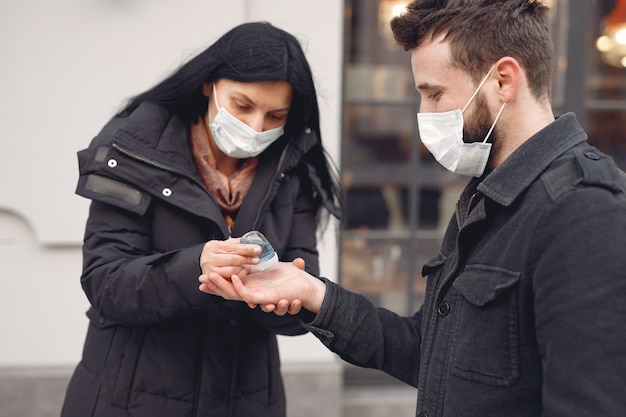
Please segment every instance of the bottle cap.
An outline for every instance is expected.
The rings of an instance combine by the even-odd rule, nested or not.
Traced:
[[[278,256],[267,239],[261,232],[255,231],[251,231],[240,237],[240,242],[246,244],[255,244],[261,246],[262,250],[261,254],[259,256],[259,264],[254,266],[259,270],[268,270],[273,268],[278,265]]]

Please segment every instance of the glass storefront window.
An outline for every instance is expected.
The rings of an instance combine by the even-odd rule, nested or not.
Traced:
[[[449,173],[439,166],[417,139],[417,125],[416,116],[419,106],[419,97],[415,89],[410,66],[410,55],[396,44],[388,24],[392,16],[405,8],[407,2],[395,0],[366,1],[346,1],[346,26],[342,158],[342,184],[347,200],[347,215],[341,233],[340,279],[343,286],[367,296],[376,304],[401,314],[410,314],[419,308],[423,299],[425,279],[421,277],[421,266],[431,257],[436,254],[456,196],[464,183],[463,179]]]
[[[395,46],[388,25],[395,2],[383,0],[379,2],[346,1],[346,54],[344,84],[344,139],[342,145],[342,184],[346,198],[347,214],[341,236],[340,277],[342,286],[368,296],[375,304],[403,313],[408,309],[412,297],[406,291],[416,268],[408,259],[412,248],[413,232],[420,212],[414,208],[418,199],[415,184],[415,161],[417,157],[415,115],[417,108],[417,95],[414,88],[407,57],[402,55]]]
[[[589,27],[591,33],[587,59],[587,77],[585,96],[585,117],[582,121],[586,128],[592,144],[613,157],[620,168],[626,171],[626,91],[626,0],[603,0],[598,2],[596,9],[589,17]]]

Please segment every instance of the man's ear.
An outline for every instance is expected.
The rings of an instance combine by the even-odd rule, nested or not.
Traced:
[[[518,93],[522,77],[522,70],[517,60],[511,57],[503,57],[494,64],[494,74],[497,78],[499,84],[498,93],[502,102],[505,103],[509,103],[514,100]]]

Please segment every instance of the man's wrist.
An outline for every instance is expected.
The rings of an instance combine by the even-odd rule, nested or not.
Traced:
[[[310,276],[309,280],[311,287],[309,294],[306,300],[303,300],[303,307],[312,312],[317,314],[321,308],[325,297],[326,291],[326,284],[321,280],[317,278]]]

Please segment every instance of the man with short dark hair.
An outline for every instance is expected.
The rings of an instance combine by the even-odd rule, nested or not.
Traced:
[[[232,284],[218,276],[201,276],[206,291],[282,313],[298,311],[301,306],[317,314],[307,327],[330,349],[352,364],[380,369],[418,389],[417,416],[573,417],[582,416],[624,417],[626,411],[626,180],[610,158],[588,144],[586,134],[572,113],[554,118],[549,97],[553,65],[548,10],[539,0],[417,0],[409,5],[405,14],[391,21],[395,37],[411,55],[412,70],[421,101],[418,122],[421,141],[447,170],[471,177],[447,228],[439,254],[425,265],[422,272],[428,279],[424,306],[410,318],[373,306],[366,298],[345,290],[330,281],[310,276],[294,265],[283,263],[274,271],[232,278]]]

